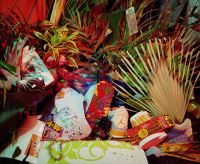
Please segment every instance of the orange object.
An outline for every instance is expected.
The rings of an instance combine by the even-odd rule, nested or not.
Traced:
[[[3,14],[9,15],[10,13],[10,16],[14,17],[14,16],[10,11],[9,9],[13,9],[13,10],[20,18],[23,24],[25,22],[23,18],[24,15],[26,21],[36,0],[18,0],[18,3],[17,0],[0,0],[0,12],[5,13]],[[46,1],[47,0],[38,0],[34,8],[28,21],[28,25],[29,24],[35,23],[38,20],[43,20],[45,19]],[[21,10],[22,14],[20,12]],[[16,2],[16,6],[15,4]],[[14,10],[13,8],[14,6]],[[22,15],[23,13],[23,17]]]
[[[59,100],[60,99],[65,95],[65,92],[61,91],[57,94]]]
[[[193,146],[193,144],[191,143],[179,143],[173,144],[167,143],[163,143],[162,146],[162,153],[167,156],[170,156],[179,158],[184,159],[186,160],[200,163],[200,156],[199,154],[200,152],[196,150],[192,150],[188,152],[187,151],[189,148]]]
[[[29,155],[37,158],[39,157],[40,148],[40,144],[42,137],[38,136],[39,135],[32,134],[32,136],[30,140],[26,150],[24,154],[24,155],[28,155],[29,147],[30,149]],[[31,145],[31,149],[30,147]]]

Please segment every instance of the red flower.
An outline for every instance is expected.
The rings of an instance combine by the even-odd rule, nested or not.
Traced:
[[[63,87],[63,85],[59,82],[58,81],[56,88],[56,92],[60,91]]]

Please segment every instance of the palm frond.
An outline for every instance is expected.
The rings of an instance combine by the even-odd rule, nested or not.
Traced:
[[[178,51],[174,48],[175,40],[170,40],[165,44],[160,40],[155,39],[153,44],[151,39],[145,46],[141,44],[141,47],[145,55],[143,55],[138,51],[138,47],[135,47],[138,57],[139,57],[137,61],[127,52],[128,57],[122,56],[122,62],[124,66],[118,66],[121,72],[121,74],[125,74],[128,79],[132,82],[132,85],[128,84],[120,74],[117,70],[116,73],[118,76],[139,98],[133,95],[131,95],[130,91],[126,90],[122,87],[116,84],[115,83],[116,87],[114,87],[119,93],[131,102],[131,104],[142,110],[146,110],[152,114],[156,116],[167,113],[171,116],[174,121],[178,123],[182,122],[189,104],[191,97],[193,93],[194,87],[200,75],[200,70],[196,76],[194,84],[191,83],[195,70],[199,53],[195,54],[193,48],[190,52],[190,48],[185,51],[184,41],[181,47]],[[142,68],[136,63],[140,62],[143,64]],[[138,73],[134,68],[136,65],[138,68]],[[166,56],[165,52],[169,52]],[[191,66],[192,64],[192,70],[190,71]],[[163,49],[165,46],[165,51]],[[128,60],[128,58],[132,60]],[[167,43],[167,50],[166,48]]]

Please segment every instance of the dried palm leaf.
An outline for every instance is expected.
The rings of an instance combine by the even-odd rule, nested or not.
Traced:
[[[183,42],[180,50],[175,53],[174,44],[176,40],[169,40],[167,43],[163,44],[161,40],[155,39],[154,43],[151,42],[151,39],[144,47],[141,43],[142,52],[147,56],[142,55],[135,46],[135,49],[137,53],[139,58],[137,61],[127,52],[129,60],[124,56],[122,56],[122,62],[124,65],[124,67],[118,66],[121,71],[121,74],[124,74],[132,83],[132,85],[128,84],[120,74],[118,71],[115,71],[119,78],[136,94],[140,97],[138,98],[135,96],[130,94],[130,91],[126,90],[122,86],[113,87],[123,96],[127,98],[132,105],[138,107],[143,110],[146,110],[155,116],[157,116],[166,113],[170,114],[173,120],[178,123],[182,122],[189,104],[196,82],[200,75],[200,71],[199,70],[194,82],[193,86],[191,82],[192,81],[199,53],[195,54],[193,48],[190,52],[190,47],[185,54],[184,47],[184,42]],[[142,63],[142,67],[138,65],[138,62]],[[164,51],[163,47],[168,48]],[[138,71],[134,70],[137,66]],[[163,52],[168,52],[167,55]]]

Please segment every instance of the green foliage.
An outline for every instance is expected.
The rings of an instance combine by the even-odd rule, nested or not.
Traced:
[[[74,53],[78,52],[78,50],[74,41],[73,41],[78,34],[79,33],[75,32],[69,35],[67,35],[68,33],[68,29],[66,26],[66,25],[58,29],[54,29],[54,26],[51,27],[50,30],[45,32],[44,35],[42,33],[35,31],[34,32],[35,35],[39,38],[48,43],[44,45],[44,50],[48,50],[46,52],[50,54],[53,54],[55,60],[59,55],[61,53],[66,53],[70,52]],[[47,48],[48,46],[48,49]]]

